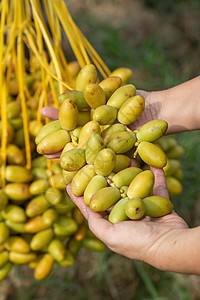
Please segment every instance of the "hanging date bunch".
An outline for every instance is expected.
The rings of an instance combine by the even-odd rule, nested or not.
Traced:
[[[41,280],[48,276],[55,263],[64,266],[73,265],[75,256],[81,247],[94,251],[103,251],[105,248],[103,244],[91,234],[81,213],[75,206],[66,192],[61,168],[58,161],[51,161],[42,156],[38,156],[36,149],[35,138],[42,126],[50,121],[41,117],[41,107],[46,106],[59,107],[58,95],[67,89],[69,91],[75,89],[75,78],[80,69],[92,60],[98,66],[103,76],[107,76],[109,71],[101,59],[73,22],[63,1],[39,0],[2,0],[0,7],[0,62],[1,66],[0,75],[1,102],[0,139],[1,146],[0,191],[0,281],[6,277],[14,265],[28,264],[30,268],[35,269],[34,274],[36,279]],[[75,62],[67,62],[61,46],[61,33],[62,29],[67,36],[77,59]],[[68,141],[68,133],[66,132],[66,141]],[[48,24],[44,23],[45,18]]]

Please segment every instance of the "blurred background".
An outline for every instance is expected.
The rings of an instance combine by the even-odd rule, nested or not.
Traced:
[[[199,75],[200,63],[199,55],[200,51],[200,0],[167,0],[163,1],[149,0],[92,0],[67,0],[66,4],[75,21],[111,70],[118,67],[130,67],[133,71],[132,81],[138,89],[151,90],[166,89]],[[73,266],[66,268],[55,268],[53,273],[46,280],[39,282],[33,279],[32,271],[25,267],[15,268],[6,280],[0,283],[0,300],[14,299],[19,300],[35,299],[40,300],[59,300],[66,299],[75,300],[128,299],[144,300],[148,299],[171,300],[181,300],[200,299],[200,276],[177,274],[157,270],[145,264],[136,262],[116,254],[107,249],[104,253],[92,253],[82,248]],[[185,153],[181,159],[181,167],[184,173],[183,188],[183,193],[179,196],[172,199],[176,212],[182,216],[191,227],[200,225],[200,195],[199,191],[200,175],[200,133],[196,131],[174,135],[178,143],[184,147]],[[65,52],[69,61],[74,59],[72,52],[64,39]]]

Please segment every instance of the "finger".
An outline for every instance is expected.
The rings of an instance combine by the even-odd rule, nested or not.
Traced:
[[[109,242],[109,238],[113,231],[112,225],[109,221],[105,220],[103,216],[100,213],[94,212],[85,204],[84,199],[83,197],[77,197],[72,194],[71,190],[71,186],[70,183],[67,187],[67,191],[72,200],[78,207],[84,216],[88,221],[88,224],[91,231],[100,239],[105,243]]]
[[[70,184],[68,185],[67,186],[67,192],[72,200],[77,206],[80,210],[86,219],[88,219],[88,213],[89,207],[85,204],[83,196],[82,197],[78,197],[74,196],[71,190],[71,184]]]
[[[166,182],[165,175],[163,169],[159,168],[151,167],[151,171],[153,172],[155,177],[154,190],[154,195],[161,196],[169,199],[169,196]]]
[[[52,120],[58,120],[58,110],[57,108],[49,107],[43,107],[41,110],[41,114],[45,117],[46,117]]]
[[[60,156],[62,152],[63,151],[59,151],[59,152],[53,154],[47,155],[44,156],[48,159],[51,159],[60,158]]]

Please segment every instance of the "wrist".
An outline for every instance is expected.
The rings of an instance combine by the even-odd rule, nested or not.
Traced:
[[[172,88],[166,90],[160,91],[151,92],[149,96],[151,102],[155,105],[153,106],[158,106],[157,110],[157,114],[159,118],[164,120],[168,122],[168,127],[167,134],[171,134],[181,132],[195,130],[200,129],[200,76],[199,76],[189,81]]]

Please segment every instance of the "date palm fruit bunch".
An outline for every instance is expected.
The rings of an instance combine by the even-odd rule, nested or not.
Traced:
[[[145,107],[145,99],[136,93],[135,85],[125,83],[131,77],[131,71],[126,68],[117,69],[104,80],[99,81],[97,70],[92,63],[79,70],[76,81],[76,89],[62,93],[58,98],[60,105],[58,115],[59,119],[44,126],[39,132],[36,138],[37,149],[38,153],[47,155],[61,152],[60,165],[63,170],[65,184],[71,183],[72,193],[76,196],[84,196],[85,203],[94,211],[99,212],[106,211],[116,204],[110,213],[109,220],[114,223],[128,219],[138,219],[146,215],[153,217],[160,217],[169,213],[173,210],[173,206],[169,199],[163,197],[153,196],[154,175],[151,170],[144,170],[138,167],[130,167],[130,159],[133,157],[150,166],[161,168],[167,166],[167,157],[163,150],[154,143],[164,135],[167,129],[167,123],[163,120],[153,120],[145,124],[138,131],[131,131],[128,126],[139,118]]]
[[[35,147],[35,136],[38,131],[36,114],[28,101],[27,106],[30,120],[29,123],[29,133],[31,149],[31,169],[26,168],[25,164],[26,160],[21,103],[17,100],[18,92],[16,87],[14,91],[14,76],[10,88],[10,92],[6,108],[8,119],[7,130],[8,134],[7,139],[6,155],[5,180],[3,188],[0,185],[0,281],[6,278],[13,265],[22,265],[26,264],[35,269],[34,273],[37,280],[44,279],[49,274],[56,263],[60,266],[68,266],[74,263],[75,256],[82,246],[91,251],[103,251],[105,248],[101,242],[91,235],[84,217],[72,201],[66,192],[66,186],[63,180],[62,170],[59,165],[58,161],[54,160],[48,169],[48,160],[43,156],[38,156]],[[2,168],[0,173],[2,176]]]
[[[44,124],[49,121],[41,116],[41,107],[46,106],[58,107],[57,95],[67,89],[72,91],[75,86],[75,79],[79,69],[94,60],[102,75],[106,77],[109,71],[99,56],[72,20],[63,0],[57,1],[47,0],[43,1],[33,0],[2,0],[0,7],[0,86],[1,92],[0,119],[0,142],[1,146],[0,155],[0,183],[1,187],[0,192],[0,281],[6,277],[14,265],[28,264],[31,268],[35,268],[34,277],[39,280],[48,276],[54,264],[65,266],[74,263],[74,256],[82,246],[90,250],[101,251],[105,249],[104,245],[91,234],[85,221],[79,210],[75,206],[66,192],[61,169],[58,163],[47,160],[43,157],[39,157],[35,149],[35,137]],[[78,61],[68,63],[63,53],[62,44],[63,31],[66,35]]]

